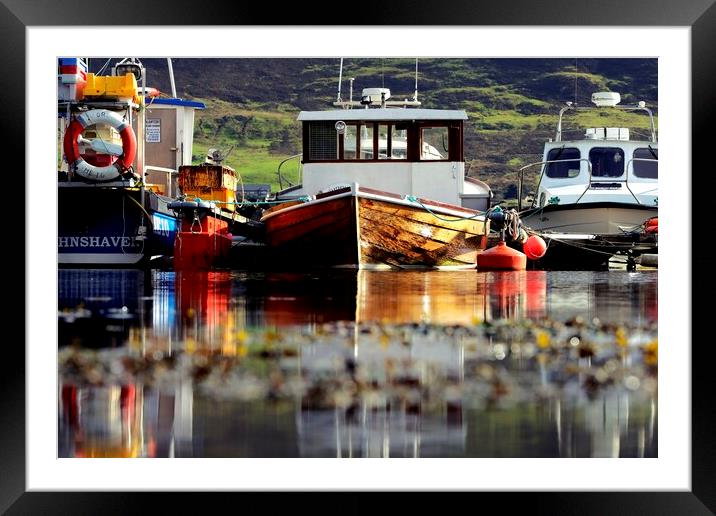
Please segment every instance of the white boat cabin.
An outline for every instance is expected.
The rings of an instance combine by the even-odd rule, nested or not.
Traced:
[[[492,193],[485,183],[465,176],[465,166],[463,152],[463,126],[467,116],[464,110],[453,110],[393,108],[384,107],[301,112],[297,118],[303,124],[302,187],[290,189],[279,194],[282,198],[292,195],[313,195],[341,184],[352,183],[405,196],[409,195],[465,207],[482,210],[488,209]]]
[[[658,201],[658,144],[651,142],[620,140],[607,137],[598,138],[597,142],[588,132],[585,140],[546,143],[543,158],[545,165],[537,193],[537,205],[541,207],[547,204],[564,204],[598,202],[617,202],[655,206]],[[614,129],[623,133],[623,127]]]
[[[541,207],[551,204],[564,204],[608,202],[654,206],[658,205],[658,145],[651,112],[641,103],[637,106],[619,106],[618,109],[648,111],[652,125],[651,138],[647,140],[631,140],[629,129],[608,127],[587,128],[582,139],[561,140],[561,122],[564,111],[577,109],[570,105],[562,110],[555,140],[545,144],[542,162],[526,166],[523,170],[533,165],[541,165],[541,175],[534,199],[533,207]],[[611,94],[613,99],[618,103],[619,94]],[[606,106],[616,107],[614,103]]]

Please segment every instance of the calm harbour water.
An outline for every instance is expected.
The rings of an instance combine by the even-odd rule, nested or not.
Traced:
[[[471,356],[468,341],[452,338],[404,347],[373,339],[370,324],[388,328],[397,325],[475,325],[484,321],[571,320],[578,316],[588,322],[654,328],[657,318],[657,271],[560,272],[556,271],[488,272],[405,272],[329,271],[318,273],[252,273],[237,271],[178,273],[159,270],[59,270],[59,350],[96,350],[100,353],[165,357],[201,352],[236,357],[247,334],[267,331],[304,338],[289,361],[258,364],[252,374],[274,379],[273,366],[323,378],[326,361],[371,360],[360,365],[369,371],[383,354],[397,361],[423,354],[444,365],[447,388],[440,400],[410,405],[350,404],[319,408],[300,397],[276,399],[246,396],[230,397],[197,386],[191,378],[175,378],[171,384],[116,383],[97,378],[91,386],[74,382],[60,374],[58,456],[193,457],[649,457],[657,456],[657,389],[643,387],[656,378],[626,376],[628,388],[618,385],[587,391],[579,387],[589,383],[590,356],[574,363],[583,369],[566,379],[545,367],[545,357],[513,347],[501,355],[495,343],[490,343],[491,356]],[[480,391],[486,378],[504,375],[507,394],[495,398]],[[324,344],[315,340],[333,331],[349,333],[349,346]],[[445,395],[453,384],[461,388],[459,400]],[[281,370],[281,382],[290,382],[294,374]],[[622,359],[630,367],[631,356]]]

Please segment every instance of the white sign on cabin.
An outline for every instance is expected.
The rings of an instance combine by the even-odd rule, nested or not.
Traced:
[[[148,143],[161,143],[161,119],[157,118],[147,118],[145,121],[145,141]]]

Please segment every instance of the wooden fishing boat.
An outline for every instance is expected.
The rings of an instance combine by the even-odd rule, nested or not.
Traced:
[[[295,201],[279,205],[264,213],[262,220],[266,225],[267,244],[293,264],[305,266],[339,266],[369,269],[392,268],[475,268],[477,253],[484,249],[487,241],[487,225],[481,212],[425,199],[402,196],[352,184],[328,192],[320,193],[308,202]]]
[[[267,244],[282,265],[355,267],[360,268],[475,268],[478,253],[485,248],[490,225],[484,214],[490,207],[492,192],[481,180],[466,177],[463,150],[463,126],[467,116],[463,110],[418,109],[417,91],[412,100],[389,101],[390,91],[385,88],[368,88],[363,90],[360,102],[338,100],[333,104],[342,109],[300,112],[298,119],[303,124],[302,182],[278,192],[273,200],[278,204],[262,214]]]

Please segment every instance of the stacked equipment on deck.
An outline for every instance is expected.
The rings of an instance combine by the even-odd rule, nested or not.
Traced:
[[[88,66],[86,61],[81,58],[60,58],[58,61],[58,99],[61,101],[77,101],[83,99],[88,76]]]

